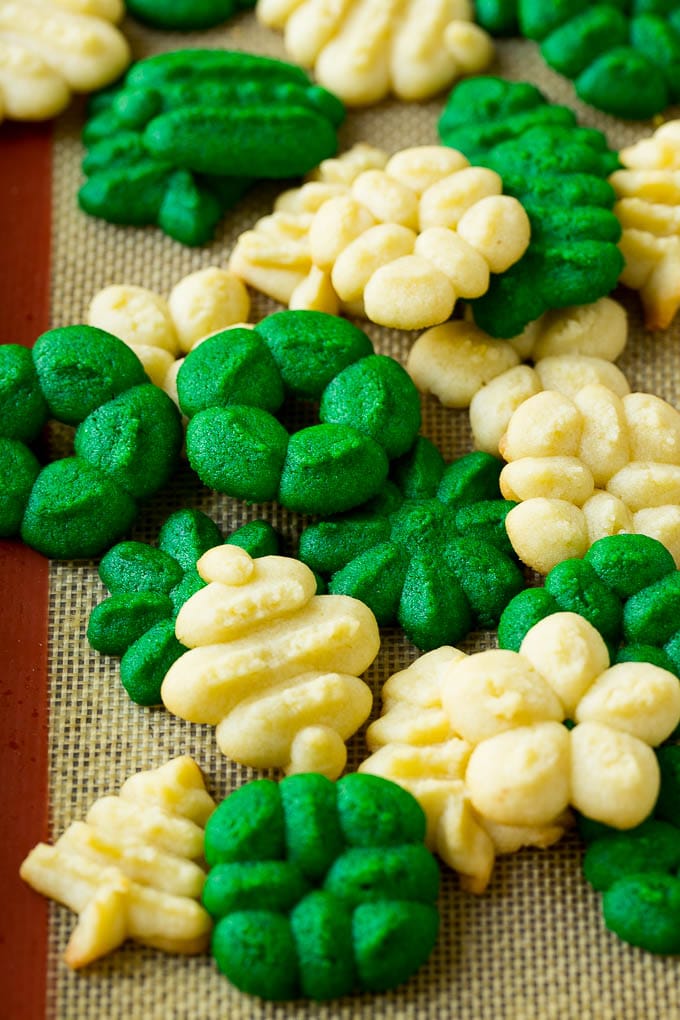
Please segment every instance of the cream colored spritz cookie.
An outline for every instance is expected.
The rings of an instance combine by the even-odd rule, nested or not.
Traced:
[[[245,326],[250,310],[250,300],[245,285],[232,272],[212,266],[187,275],[174,286],[167,299],[149,289],[127,284],[113,284],[98,292],[92,299],[87,311],[87,322],[116,336],[132,348],[142,363],[151,381],[164,390],[177,402],[176,377],[185,354],[207,337],[236,325]]]
[[[502,273],[522,257],[531,237],[528,217],[518,200],[502,194],[502,179],[492,170],[471,166],[462,154],[446,147],[426,146],[399,151],[393,156],[360,144],[341,157],[323,162],[307,183],[278,197],[273,214],[265,217],[238,239],[230,260],[230,269],[246,282],[291,308],[348,313],[393,328],[420,329],[449,319],[459,298],[479,297],[488,290],[490,273]]]
[[[522,393],[527,385],[535,392],[547,386],[568,385],[569,367],[573,376],[578,366],[579,386],[584,384],[586,370],[591,382],[617,378],[620,374],[617,369],[608,369],[601,363],[614,361],[624,348],[627,337],[627,317],[622,306],[607,296],[593,304],[550,311],[531,323],[520,336],[509,340],[496,339],[483,332],[470,319],[450,321],[428,329],[414,342],[407,359],[406,368],[420,391],[434,394],[444,406],[459,408],[470,406],[474,397],[496,379],[503,381],[480,400],[480,411],[476,416],[480,426],[477,444],[479,448],[497,455],[498,440],[509,420],[508,401],[512,404],[515,398],[510,395],[519,384]],[[512,372],[524,360],[533,360],[536,371]],[[564,361],[567,356],[574,358],[573,362]]]
[[[623,829],[634,827],[650,813],[659,791],[659,768],[652,748],[666,739],[680,720],[680,688],[674,675],[648,663],[622,663],[609,668],[609,656],[602,637],[584,618],[572,613],[559,613],[545,618],[528,631],[518,652],[494,649],[467,656],[455,648],[443,647],[420,657],[407,669],[389,678],[383,689],[383,715],[368,727],[367,742],[372,754],[358,770],[380,775],[404,786],[420,801],[428,819],[427,842],[459,874],[464,888],[480,894],[488,885],[496,855],[528,846],[547,847],[559,839],[570,822],[570,807],[610,826]],[[571,730],[562,724],[567,718],[576,724]]]
[[[579,391],[588,385],[603,385],[622,398],[630,393],[630,386],[623,372],[605,356],[609,350],[614,351],[619,346],[610,343],[617,331],[613,328],[604,344],[592,346],[598,356],[579,353],[559,353],[539,355],[540,346],[532,353],[535,359],[534,368],[528,364],[519,364],[495,376],[474,392],[469,403],[471,427],[476,447],[495,456],[500,456],[500,444],[514,413],[523,402],[549,388],[572,400]],[[456,383],[442,368],[442,376],[447,381],[437,384],[437,393],[445,393],[450,397],[463,391],[460,383]],[[625,315],[620,305],[605,297],[603,300],[622,313],[623,327],[619,334],[622,348],[626,340]],[[461,368],[461,379],[471,381],[466,392],[471,392],[475,378],[465,367],[464,361]],[[476,380],[482,375],[478,371]],[[604,319],[610,319],[607,312]]]
[[[0,119],[43,120],[60,113],[67,105],[73,92],[89,92],[100,88],[116,79],[130,62],[131,54],[126,40],[114,25],[124,14],[123,0],[0,0]]]
[[[200,903],[205,877],[202,865],[205,823],[216,805],[205,788],[199,766],[190,758],[183,755],[152,771],[138,773],[125,781],[118,795],[104,796],[94,802],[83,822],[73,822],[53,845],[39,843],[21,864],[20,876],[37,891],[69,907],[80,915],[65,952],[65,961],[71,968],[80,968],[116,949],[127,938],[170,953],[193,954],[206,950],[213,922]]]
[[[665,329],[670,325],[680,305],[680,119],[664,123],[652,136],[618,152],[624,168],[613,173],[609,179],[618,197],[614,210],[624,230],[619,244],[626,264],[619,280],[627,286],[640,292],[648,330]]]
[[[489,35],[474,23],[474,12],[469,0],[313,0],[258,0],[256,13],[260,21],[271,28],[283,30],[286,50],[293,61],[313,69],[318,82],[338,95],[349,106],[360,106],[377,102],[391,92],[404,100],[422,100],[448,87],[460,76],[481,72],[493,59],[493,46]]]
[[[516,405],[499,444],[500,455],[508,462],[500,475],[500,487],[504,498],[519,502],[506,516],[506,530],[517,555],[525,564],[544,574],[564,559],[583,556],[596,539],[622,532],[645,534],[664,543],[680,566],[680,413],[666,401],[647,393],[620,393],[598,382],[585,385],[569,396],[555,390],[541,390]]]
[[[372,703],[371,691],[358,675],[368,668],[380,648],[376,618],[364,604],[348,596],[315,596],[316,581],[312,571],[298,560],[270,555],[254,560],[238,546],[224,545],[208,551],[197,563],[197,571],[208,584],[184,604],[176,620],[176,638],[190,649],[173,664],[162,683],[161,698],[170,712],[192,722],[214,724],[219,749],[235,761],[257,768],[279,767],[289,773],[315,771],[334,779],[342,773],[346,760],[345,742],[368,717]]]

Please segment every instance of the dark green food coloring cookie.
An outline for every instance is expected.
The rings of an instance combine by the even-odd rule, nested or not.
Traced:
[[[305,997],[323,1001],[360,991],[381,992],[402,983],[426,961],[434,945],[438,928],[437,897],[440,878],[435,860],[424,847],[425,821],[422,809],[410,794],[385,779],[354,773],[334,784],[321,775],[312,773],[290,776],[277,785],[270,780],[256,780],[234,791],[216,810],[206,825],[205,854],[210,866],[202,901],[216,921],[211,948],[219,969],[241,990],[273,1001]]]
[[[311,82],[307,74],[295,65],[239,51],[186,49],[149,57],[134,64],[120,83],[91,98],[83,138],[87,151],[82,164],[87,180],[77,194],[82,210],[113,223],[137,225],[155,224],[180,243],[197,246],[210,240],[223,213],[235,204],[257,178],[288,178],[303,174],[337,151],[337,128],[344,116],[344,106],[337,97]],[[181,0],[172,4],[149,0],[135,0],[137,13],[153,23],[178,28],[216,23],[250,0]]]

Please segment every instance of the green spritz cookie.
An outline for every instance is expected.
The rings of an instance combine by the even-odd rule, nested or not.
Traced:
[[[77,196],[83,211],[111,222],[136,225],[157,224],[166,234],[187,245],[199,245],[210,239],[220,218],[257,178],[287,178],[301,175],[337,151],[336,129],[344,117],[344,106],[335,96],[311,82],[307,74],[295,65],[243,52],[220,50],[180,50],[143,59],[132,66],[121,83],[91,98],[83,139],[88,150],[82,165],[88,179]],[[199,6],[207,18],[228,7],[226,0],[200,0],[196,3],[160,3],[156,0],[137,0],[138,9],[156,22],[174,16],[179,20]]]
[[[205,29],[221,23],[239,11],[254,7],[257,0],[173,0],[169,4],[168,0],[127,0],[127,11],[140,20],[159,28],[184,31]]]
[[[219,805],[206,826],[205,853],[210,869],[202,896],[205,907],[216,920],[211,949],[218,967],[240,990],[270,1000],[311,999],[326,1000],[361,991],[380,992],[405,982],[429,957],[437,937],[439,919],[436,904],[440,876],[435,860],[423,844],[426,819],[416,799],[397,785],[373,775],[351,774],[335,783],[316,773],[292,775],[278,784],[264,778],[242,786]]]
[[[392,477],[377,498],[355,512],[319,521],[307,527],[300,536],[299,558],[328,581],[328,592],[356,597],[370,606],[381,626],[399,623],[409,639],[420,648],[426,650],[461,640],[472,629],[494,627],[507,603],[523,588],[525,583],[505,530],[505,517],[514,503],[501,499],[498,484],[501,462],[487,453],[473,452],[446,466],[437,448],[425,438],[420,436],[409,452],[393,464]]]
[[[555,566],[546,576],[544,587],[526,589],[514,598],[503,612],[498,629],[498,646],[517,651],[529,628],[545,617],[557,612],[574,612],[586,618],[601,634],[609,648],[612,663],[628,661],[646,661],[680,675],[680,574],[670,553],[661,542],[644,535],[623,533],[598,539],[582,559],[569,559]]]
[[[327,514],[348,510],[375,496],[386,481],[390,460],[404,455],[414,444],[420,424],[420,398],[411,378],[393,358],[374,354],[370,339],[354,325],[338,317],[314,311],[282,311],[263,319],[254,330],[230,329],[209,338],[187,355],[177,376],[180,409],[190,418],[186,438],[188,459],[201,480],[215,490],[253,503],[276,499],[286,508],[304,513]],[[276,416],[287,397],[319,400],[319,423],[290,434]]]
[[[672,0],[606,0],[595,4],[580,0],[477,0],[476,15],[478,22],[493,35],[519,33],[540,43],[541,55],[552,69],[573,80],[576,92],[580,99],[601,110],[625,119],[646,119],[680,100],[680,5]]]
[[[74,425],[80,424],[93,411],[132,387],[148,382],[143,366],[131,348],[105,331],[89,325],[74,325],[64,328],[51,330],[38,337],[31,352],[41,390],[47,402],[49,415],[59,421]]]
[[[0,533],[7,537],[20,535],[24,542],[52,558],[69,559],[98,556],[129,529],[137,514],[137,502],[150,496],[169,480],[178,460],[183,438],[180,414],[170,398],[149,382],[140,361],[130,348],[109,333],[85,324],[50,330],[37,339],[31,351],[15,345],[0,346]],[[49,419],[75,426],[74,455],[42,467],[25,444],[34,440]]]
[[[0,434],[8,439],[30,442],[36,438],[49,416],[49,410],[39,382],[35,364],[30,349],[14,344],[5,344],[0,347]]]
[[[19,532],[22,520],[34,483],[40,471],[40,464],[27,446],[22,442],[16,439],[0,437],[0,478],[5,481],[0,494],[0,537],[11,537]]]
[[[471,303],[476,324],[492,336],[510,338],[519,335],[526,325],[549,309],[592,303],[615,288],[624,262],[617,245],[622,230],[619,221],[612,211],[616,195],[606,179],[619,165],[617,154],[610,150],[602,132],[578,126],[573,110],[551,103],[531,84],[481,76],[462,82],[452,91],[438,125],[443,143],[463,152],[472,163],[490,168],[502,176],[504,192],[520,200],[531,221],[531,241],[523,257],[502,275],[493,277],[488,292]]]
[[[136,541],[124,541],[111,548],[102,559],[99,568],[100,578],[111,594],[93,609],[88,620],[87,637],[90,645],[102,654],[121,656],[121,682],[132,700],[143,705],[161,704],[160,690],[163,679],[172,664],[187,650],[175,637],[175,619],[183,604],[205,584],[196,569],[196,563],[206,551],[224,542],[242,547],[253,557],[275,555],[278,551],[278,539],[271,525],[262,520],[249,522],[237,529],[225,540],[219,528],[208,516],[197,510],[182,509],[169,516],[160,529],[157,547]]]

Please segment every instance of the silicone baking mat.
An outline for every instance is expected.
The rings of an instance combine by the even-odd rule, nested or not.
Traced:
[[[241,994],[220,977],[209,957],[179,959],[131,945],[75,975],[60,960],[75,919],[65,908],[46,904],[16,878],[16,865],[39,838],[55,838],[71,820],[82,818],[94,798],[117,789],[127,776],[185,752],[197,758],[212,794],[219,799],[253,775],[216,754],[213,728],[188,725],[159,709],[142,709],[129,701],[118,680],[118,663],[91,652],[84,636],[89,610],[106,595],[94,563],[51,564],[11,543],[0,545],[0,583],[4,613],[0,628],[2,720],[3,866],[7,908],[3,931],[7,1020],[78,1020],[97,1017],[119,1020],[261,1020],[284,1017],[485,1020],[635,1020],[680,1017],[680,971],[677,959],[657,958],[622,944],[602,926],[599,897],[580,875],[581,846],[573,835],[549,851],[528,850],[499,860],[489,891],[480,899],[459,891],[454,874],[442,874],[440,940],[430,960],[409,983],[391,993],[330,1002],[270,1004]],[[134,283],[166,294],[184,274],[212,264],[223,265],[238,234],[271,208],[277,185],[259,185],[224,221],[212,245],[187,250],[155,230],[117,227],[85,217],[76,207],[75,195],[80,182],[82,103],[50,127],[0,127],[0,180],[3,340],[28,343],[44,328],[83,321],[88,302],[98,289],[113,282]],[[132,537],[153,541],[166,514],[184,505],[197,506],[215,517],[226,532],[249,519],[264,517],[282,532],[284,551],[293,551],[302,520],[271,505],[251,507],[195,487],[187,470],[145,507]],[[680,406],[678,366],[679,323],[663,335],[649,335],[642,327],[637,294],[617,294],[630,311],[630,340],[619,362],[634,389],[649,390]],[[368,110],[351,112],[341,130],[342,149],[361,139],[389,150],[437,142],[436,123],[444,98],[407,106],[390,100]],[[582,123],[603,129],[613,149],[650,134],[653,124],[617,121],[579,104],[569,83],[546,69],[533,44],[515,41],[501,43],[492,73],[537,83],[551,99],[575,106]],[[258,26],[251,12],[209,32],[178,35],[146,30],[129,21],[124,25],[137,58],[183,46],[231,47],[285,58],[280,37]],[[471,448],[466,411],[447,411],[431,399],[423,399],[423,430],[450,460]],[[418,654],[396,631],[387,630],[378,659],[367,675],[379,711],[381,683]],[[377,350],[404,361],[413,335],[367,326]],[[349,744],[349,768],[356,766],[366,753],[362,730]],[[494,646],[494,634],[476,634],[465,645],[467,651]],[[276,307],[266,299],[253,294],[253,322]]]

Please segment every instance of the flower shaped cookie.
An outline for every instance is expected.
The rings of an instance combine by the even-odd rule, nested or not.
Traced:
[[[113,25],[123,17],[124,9],[122,0],[82,0],[75,4],[70,0],[0,0],[0,120],[5,117],[17,120],[43,120],[60,113],[67,105],[73,92],[90,92],[101,88],[117,78],[131,60],[131,54],[125,38]]]
[[[388,680],[383,691],[384,713],[366,732],[372,754],[359,768],[403,784],[419,800],[428,817],[428,844],[461,874],[464,886],[474,892],[482,892],[488,883],[496,853],[510,852],[524,845],[546,846],[558,839],[567,824],[570,805],[587,817],[623,830],[638,825],[653,809],[659,790],[659,768],[652,748],[666,739],[680,721],[680,686],[674,675],[649,663],[628,662],[609,667],[609,656],[603,638],[581,615],[557,612],[530,628],[518,651],[490,650],[467,656],[453,648],[438,648]],[[563,725],[565,719],[576,723],[571,729]]]
[[[461,153],[431,145],[399,151],[392,156],[366,145],[358,145],[337,159],[323,161],[307,185],[279,196],[273,213],[239,238],[230,259],[230,268],[248,283],[293,308],[317,309],[337,314],[339,309],[387,326],[406,329],[423,328],[449,319],[458,298],[475,298],[487,292],[491,274],[503,274],[521,258],[529,243],[529,220],[518,200],[502,194],[503,184],[497,172],[470,165]]]
[[[492,61],[493,49],[489,36],[474,23],[472,5],[466,0],[362,0],[348,0],[330,4],[325,0],[259,0],[256,10],[258,18],[269,27],[283,30],[286,49],[295,62],[314,69],[316,80],[337,94],[349,105],[364,105],[377,102],[391,92],[404,100],[422,100],[442,90],[462,75],[478,73]]]

